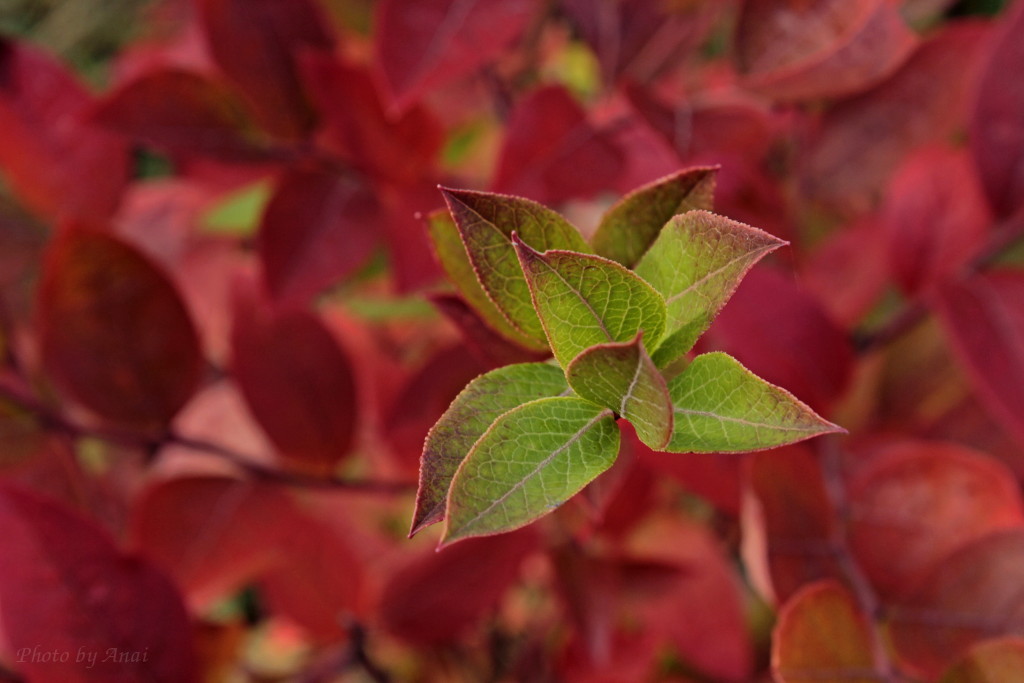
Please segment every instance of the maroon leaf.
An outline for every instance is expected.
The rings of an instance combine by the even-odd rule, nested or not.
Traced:
[[[1024,87],[1015,79],[1007,79],[1007,74],[1019,72],[1024,66],[1024,46],[1019,38],[1024,26],[1024,9],[1018,4],[1006,17],[998,35],[994,37],[991,48],[987,50],[970,125],[971,147],[987,195],[999,216],[1008,216],[1022,206],[1024,193]]]
[[[117,89],[100,102],[92,115],[94,121],[108,128],[165,151],[208,155],[218,159],[234,161],[253,161],[267,157],[269,153],[260,147],[250,126],[248,108],[234,93],[216,82],[193,72],[168,70],[146,75]]]
[[[906,292],[911,294],[923,292],[954,274],[970,260],[980,246],[991,218],[974,169],[967,155],[944,147],[928,147],[910,156],[895,174],[883,207],[881,217],[888,235],[891,267],[896,280]]]
[[[892,595],[915,587],[922,575],[944,560],[946,554],[991,532],[1024,523],[1020,494],[1012,472],[991,458],[967,448],[951,444],[920,442],[907,442],[886,447],[865,468],[858,470],[848,487],[852,518],[848,533],[850,544],[860,566],[882,594]]]
[[[468,348],[481,362],[484,367],[495,368],[515,363],[540,361],[546,358],[549,354],[530,351],[505,339],[490,328],[460,296],[448,294],[433,294],[428,297],[433,305],[461,332]]]
[[[312,99],[323,119],[326,141],[342,155],[369,172],[384,179],[404,183],[416,180],[432,167],[444,141],[444,132],[432,114],[421,106],[408,107],[400,115],[389,115],[379,99],[369,74],[364,70],[348,65],[329,55],[309,54],[301,62],[303,77]]]
[[[64,508],[37,495],[8,486],[0,487],[0,525],[6,530],[0,560],[0,608],[6,639],[13,653],[12,666],[29,680],[40,681],[95,682],[117,680],[198,681],[192,649],[190,622],[177,592],[166,578],[146,562],[119,554],[107,534],[90,522]]]
[[[1024,335],[1024,274],[1018,271],[1002,271],[973,277],[943,288],[935,303],[954,351],[967,370],[980,397],[994,416],[1019,439],[1024,439],[1024,344],[1020,343]]]
[[[534,528],[526,528],[515,532],[496,536],[467,539],[436,552],[432,548],[422,552],[389,578],[381,597],[380,618],[388,631],[408,642],[423,645],[444,643],[460,637],[490,611],[509,587],[519,577],[519,566],[524,558],[536,548],[538,540]]]
[[[877,82],[896,69],[907,57],[916,43],[914,35],[906,25],[894,3],[889,0],[810,0],[799,2],[778,2],[774,0],[746,0],[738,22],[737,35],[737,54],[744,85],[776,100],[796,100],[839,96],[858,92]]]
[[[315,314],[297,308],[278,308],[259,300],[255,293],[239,285],[234,308],[234,324],[231,335],[232,363],[234,375],[253,414],[283,456],[297,466],[321,473],[329,473],[352,446],[357,424],[356,386],[351,362],[323,323]]]
[[[851,374],[853,359],[852,348],[845,334],[831,322],[814,299],[795,282],[768,268],[761,267],[751,271],[713,324],[702,343],[724,350],[737,358],[743,365],[768,382],[781,386],[794,393],[818,412],[826,412],[828,407],[845,389]],[[793,354],[794,349],[801,349],[799,357]]]
[[[913,594],[888,607],[892,642],[903,661],[917,673],[925,678],[935,678],[973,645],[985,639],[1024,632],[1024,581],[1020,569],[1024,560],[1024,528],[1017,528],[989,535],[949,555],[931,574],[919,581]]]
[[[35,211],[50,219],[61,216],[98,220],[107,218],[115,209],[121,191],[129,177],[130,161],[127,147],[114,136],[88,123],[85,118],[93,99],[79,82],[57,62],[33,48],[6,40],[0,41],[0,128],[5,132],[0,138],[0,166],[17,196]]]
[[[274,134],[287,139],[299,138],[309,131],[313,123],[312,113],[305,99],[297,70],[297,54],[302,49],[332,49],[334,42],[317,4],[311,0],[199,0],[198,4],[210,51],[222,71],[249,98],[264,126]]]
[[[228,596],[256,578],[284,556],[283,545],[296,531],[292,527],[295,515],[291,503],[280,489],[228,477],[209,476],[178,478],[156,483],[145,490],[133,507],[130,528],[131,546],[170,574],[195,609],[208,609],[214,601]]]
[[[394,109],[403,109],[414,102],[430,89],[437,88],[472,73],[501,54],[523,32],[539,3],[535,0],[507,0],[501,3],[481,2],[477,0],[421,0],[411,3],[400,0],[384,0],[378,6],[374,47],[382,81]]]
[[[613,186],[624,164],[622,153],[607,136],[588,122],[584,111],[565,88],[558,86],[547,86],[533,92],[516,107],[508,122],[507,132],[492,189],[530,198],[541,203],[552,204],[571,198],[585,198]]]
[[[813,134],[805,163],[803,177],[806,189],[812,196],[846,206],[862,209],[871,204],[884,187],[890,174],[910,150],[925,143],[943,141],[966,121],[967,95],[987,31],[983,23],[951,22],[940,32],[920,45],[898,71],[869,91],[838,103],[823,116],[819,133]]]
[[[305,304],[325,289],[348,276],[365,263],[379,239],[378,230],[383,220],[379,203],[372,190],[359,178],[353,175],[343,175],[324,169],[294,167],[283,175],[264,212],[259,229],[257,245],[267,289],[274,298],[286,303]]]
[[[200,381],[203,365],[197,333],[177,291],[165,275],[138,252],[108,235],[70,228],[50,245],[39,290],[38,319],[41,348],[46,369],[61,388],[87,408],[109,419],[146,427],[165,425],[191,396]]]

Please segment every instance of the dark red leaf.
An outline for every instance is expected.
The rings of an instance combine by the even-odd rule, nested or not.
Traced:
[[[519,567],[523,559],[537,547],[538,538],[532,526],[510,533],[496,536],[468,539],[435,552],[432,548],[422,552],[389,578],[381,596],[380,619],[389,632],[411,643],[425,645],[444,643],[457,638],[471,628],[495,606],[504,593],[519,576]]]
[[[492,189],[530,198],[541,203],[552,204],[571,198],[586,198],[600,191],[613,187],[624,165],[624,157],[611,138],[588,122],[585,112],[566,89],[560,86],[547,86],[534,91],[515,108],[508,122],[507,131]]]
[[[310,130],[314,122],[312,113],[304,96],[296,63],[298,53],[303,49],[332,50],[334,41],[317,3],[310,0],[199,0],[198,5],[209,48],[220,69],[249,99],[263,124],[271,133],[287,139],[300,138]]]
[[[257,245],[267,289],[274,298],[285,303],[304,305],[327,288],[350,275],[365,263],[379,240],[379,231],[383,221],[382,209],[372,189],[355,175],[342,175],[325,169],[296,167],[289,170],[280,178],[276,189],[264,211],[259,230]]]
[[[910,150],[925,143],[942,141],[966,122],[966,103],[987,29],[984,24],[971,22],[950,22],[938,33],[921,44],[899,70],[871,90],[838,103],[823,116],[820,130],[812,135],[803,173],[805,187],[811,196],[848,207],[862,209],[872,204],[885,186],[890,174]]]
[[[373,175],[395,182],[408,183],[416,180],[431,170],[444,141],[444,132],[433,115],[421,106],[407,107],[401,114],[389,115],[379,98],[369,74],[365,70],[351,66],[330,55],[308,54],[301,61],[303,77],[312,99],[322,117],[326,142],[346,158]]]
[[[168,152],[199,154],[230,161],[253,161],[269,157],[269,151],[262,149],[251,127],[248,108],[232,91],[201,75],[186,71],[166,70],[149,74],[128,83],[109,94],[92,113],[93,120],[109,129]]]
[[[901,659],[919,675],[933,679],[975,644],[985,639],[1024,632],[1024,578],[1020,570],[1024,560],[1024,528],[1018,528],[989,535],[951,554],[930,574],[918,582],[914,593],[887,608],[892,642]]]
[[[1018,73],[1024,66],[1024,46],[1019,38],[1024,26],[1024,9],[1019,3],[1005,18],[999,32],[987,50],[970,124],[971,146],[985,191],[995,210],[1000,216],[1010,215],[1022,206],[1024,193],[1024,88],[1016,79],[1007,79],[1007,74]]]
[[[49,219],[64,216],[95,220],[105,219],[113,212],[130,172],[130,160],[127,147],[115,136],[87,123],[86,116],[92,103],[91,96],[64,67],[34,48],[5,39],[0,42],[0,128],[5,132],[0,138],[0,166],[17,196],[36,212]]]
[[[129,534],[131,546],[170,574],[195,609],[205,609],[251,582],[285,555],[284,542],[294,534],[295,511],[282,490],[251,482],[227,477],[207,476],[177,478],[156,483],[145,490],[133,507]]]
[[[746,0],[739,18],[737,32],[737,55],[745,86],[775,100],[799,100],[846,95],[863,91],[896,69],[906,58],[916,44],[915,36],[904,21],[894,3],[889,0],[808,0],[800,2],[778,2],[774,0]]]
[[[845,334],[831,322],[814,299],[794,281],[766,267],[751,270],[701,342],[727,351],[757,375],[792,392],[817,411],[824,412],[845,391],[853,365],[852,347]]]
[[[358,423],[355,379],[350,360],[321,320],[314,314],[298,308],[277,308],[259,299],[256,293],[240,285],[236,294],[231,342],[233,372],[251,411],[285,459],[297,466],[321,473],[329,473],[351,448]]]
[[[378,6],[374,47],[381,78],[394,109],[403,109],[417,100],[425,93],[474,72],[501,54],[524,30],[539,4],[536,0],[508,0],[498,3],[475,0],[421,0],[411,3],[400,0],[384,0]]]
[[[849,542],[860,566],[882,594],[891,595],[914,588],[922,575],[936,566],[952,551],[991,532],[1024,523],[1018,484],[1009,470],[993,459],[970,449],[952,444],[913,441],[891,445],[876,455],[867,466],[859,470],[848,485],[851,514]]]
[[[81,404],[108,419],[149,427],[166,424],[189,399],[199,382],[203,368],[197,333],[177,291],[165,275],[138,252],[108,235],[70,228],[50,245],[39,290],[38,317],[40,340],[45,367],[60,387]]]
[[[541,361],[549,355],[530,351],[510,342],[492,330],[460,296],[448,294],[433,294],[428,296],[431,302],[461,333],[469,350],[478,358],[484,367],[495,368],[514,363]]]
[[[0,607],[5,635],[13,655],[11,665],[28,680],[76,683],[118,680],[197,681],[189,621],[177,591],[165,577],[146,562],[119,554],[107,534],[90,522],[42,497],[6,485],[0,488],[0,524],[5,531],[0,561]]]
[[[1003,271],[971,277],[967,280],[949,285],[941,291],[935,302],[953,349],[966,368],[981,398],[995,417],[1019,439],[1024,439],[1024,347],[1020,341],[1024,335],[1024,274],[1018,271]]]
[[[889,255],[894,277],[906,293],[912,294],[924,292],[954,274],[973,257],[983,241],[991,217],[974,169],[966,154],[943,147],[927,147],[908,157],[894,176],[880,215],[889,239]]]

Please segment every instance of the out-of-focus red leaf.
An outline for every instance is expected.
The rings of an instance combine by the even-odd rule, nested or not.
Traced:
[[[291,502],[279,488],[227,477],[206,476],[174,478],[153,484],[146,489],[133,506],[129,535],[131,547],[170,574],[195,609],[202,610],[254,580],[284,554],[284,541],[298,530],[291,527],[296,518]]]
[[[164,274],[134,249],[107,235],[70,227],[50,245],[39,290],[38,317],[40,340],[45,367],[62,389],[84,406],[106,418],[140,426],[153,427],[167,423],[191,396],[200,381],[203,365],[197,333],[177,291]]]
[[[62,216],[93,220],[104,220],[115,210],[121,191],[129,178],[130,164],[128,149],[117,137],[90,124],[86,118],[93,98],[70,73],[50,57],[28,46],[6,39],[0,42],[0,128],[5,132],[0,138],[0,167],[17,196],[36,212],[49,219]]]
[[[282,176],[264,212],[259,229],[257,244],[267,289],[273,298],[287,304],[304,305],[325,289],[348,276],[365,263],[377,243],[383,219],[381,207],[372,189],[355,175],[342,175],[325,169],[294,167]]]
[[[492,190],[531,198],[542,203],[553,204],[572,198],[586,198],[600,191],[614,186],[624,166],[624,155],[613,143],[611,137],[596,128],[587,120],[586,113],[567,90],[560,86],[547,86],[536,90],[519,103],[510,117]]]
[[[232,365],[235,377],[251,411],[284,458],[296,466],[321,473],[329,473],[351,448],[358,423],[356,389],[351,361],[324,324],[315,314],[298,308],[279,308],[259,299],[257,294],[240,283],[236,293],[233,328],[231,333]]]
[[[314,118],[303,93],[296,62],[301,49],[319,49],[328,51],[334,47],[334,40],[317,3],[310,0],[199,0],[198,5],[209,48],[220,69],[249,99],[262,123],[271,133],[287,139],[300,138],[312,128]]]
[[[941,679],[941,683],[994,683],[1011,680],[1024,670],[1024,638],[1017,636],[1008,636],[984,641],[970,648],[965,656],[947,671]]]
[[[424,226],[423,216],[438,209],[442,204],[441,196],[436,183],[428,178],[414,184],[378,185],[387,216],[386,221],[386,241],[396,283],[400,292],[417,292],[428,286],[436,285],[443,280],[443,274],[434,255],[427,230]]]
[[[882,679],[875,666],[869,625],[854,599],[838,582],[823,581],[808,586],[792,597],[782,609],[772,637],[772,670],[775,680],[781,683],[809,683],[813,681],[840,680],[855,683],[874,683]]]
[[[445,643],[461,636],[497,604],[504,593],[517,578],[522,560],[537,547],[538,539],[535,529],[528,527],[511,533],[488,537],[468,539],[435,552],[432,548],[422,552],[391,576],[383,590],[379,613],[383,625],[389,632],[411,643],[423,645]]]
[[[642,609],[644,623],[675,649],[685,663],[713,680],[728,681],[750,681],[753,664],[752,644],[745,617],[740,585],[730,560],[726,557],[717,540],[703,525],[690,521],[681,521],[678,516],[663,516],[642,527],[630,541],[629,551],[631,555],[682,567],[682,575],[667,592],[651,594]],[[686,618],[699,613],[701,618]]]
[[[793,446],[756,454],[751,457],[747,474],[749,485],[759,507],[759,522],[763,529],[751,529],[750,533],[764,533],[772,591],[779,602],[785,602],[804,585],[819,579],[841,576],[835,556],[830,552],[836,533],[835,519],[818,462],[806,446]]]
[[[992,458],[959,445],[913,441],[889,446],[876,455],[867,466],[859,470],[847,486],[852,515],[848,534],[849,542],[860,566],[879,591],[886,595],[898,594],[914,587],[921,576],[942,561],[952,551],[991,532],[1024,523],[1018,485],[1011,472]]]
[[[597,57],[607,84],[624,78],[643,83],[652,80],[666,68],[698,47],[718,16],[729,3],[668,3],[655,0],[613,0],[609,2],[594,2],[590,0],[562,0],[563,7]]]
[[[381,80],[394,109],[404,109],[429,91],[472,73],[501,54],[524,30],[539,4],[536,0],[509,0],[499,3],[470,0],[421,0],[411,3],[400,0],[385,0],[378,5],[374,49]]]
[[[973,22],[951,22],[933,37],[923,42],[899,70],[871,90],[838,103],[823,116],[819,131],[812,135],[802,174],[806,190],[813,197],[855,209],[862,209],[872,204],[884,188],[890,174],[910,150],[925,143],[942,141],[965,122],[967,95],[977,68],[981,45],[988,34],[986,25]]]
[[[859,92],[874,84],[896,69],[907,57],[916,43],[915,37],[900,15],[898,7],[890,0],[811,0],[799,2],[778,2],[774,0],[746,0],[738,21],[737,36],[737,57],[745,86],[775,100],[787,101],[840,96]]]
[[[936,300],[936,307],[954,351],[966,369],[981,398],[995,417],[1019,439],[1024,440],[1024,347],[1020,341],[1024,336],[1024,275],[1016,270],[979,275],[944,287]]]
[[[792,392],[818,412],[825,412],[846,387],[852,370],[853,358],[852,348],[845,334],[831,322],[814,299],[795,282],[768,268],[763,267],[752,270],[712,325],[703,342],[732,354],[755,374]]]
[[[910,294],[925,292],[953,274],[971,259],[981,245],[991,217],[973,166],[966,154],[944,147],[926,147],[911,155],[895,174],[881,212],[881,218],[889,239],[888,252],[893,275],[904,291]]]
[[[887,248],[886,237],[876,217],[871,216],[841,228],[813,250],[801,271],[802,281],[834,321],[845,328],[853,328],[879,299],[888,284],[890,271],[887,265]]]
[[[559,680],[569,683],[620,683],[624,681],[648,680],[656,670],[659,645],[658,636],[648,631],[636,633],[628,629],[618,629],[609,636],[609,656],[595,662],[578,630],[572,633],[557,662]],[[527,674],[521,680],[538,680],[540,676]]]
[[[322,118],[326,142],[339,153],[374,175],[395,182],[412,182],[431,169],[444,142],[444,132],[435,117],[422,106],[407,107],[400,115],[389,115],[379,98],[369,73],[362,69],[348,65],[331,55],[307,54],[300,62],[305,84]]]
[[[428,430],[436,422],[467,383],[488,369],[461,345],[444,348],[434,353],[407,382],[388,410],[385,420],[385,435],[400,465],[412,472],[418,471],[420,456]]]
[[[1003,635],[1019,635],[1024,629],[1024,578],[1020,569],[1024,562],[1024,529],[1018,528],[989,535],[957,550],[919,582],[914,593],[887,607],[893,645],[903,661],[925,677],[936,677],[978,641]]]
[[[168,152],[205,155],[228,161],[252,161],[269,158],[269,151],[262,149],[251,127],[247,105],[230,90],[216,82],[193,72],[174,70],[165,70],[143,76],[120,87],[98,103],[91,115],[95,122],[109,129]]]
[[[6,485],[0,489],[0,525],[6,530],[0,560],[0,612],[4,634],[14,656],[12,663],[20,674],[33,681],[95,682],[117,680],[197,681],[188,618],[180,597],[170,582],[149,563],[119,554],[109,537],[92,523],[46,499]]]
[[[507,340],[493,331],[460,296],[449,294],[433,294],[428,297],[432,304],[451,322],[460,330],[469,350],[477,357],[484,367],[495,368],[510,364],[543,360],[547,355],[527,350]]]
[[[1006,17],[986,54],[970,124],[971,148],[987,195],[997,215],[1008,216],[1024,205],[1024,106],[1024,89],[1016,79],[1007,79],[1007,74],[1018,73],[1024,66],[1024,44],[1019,40],[1024,27],[1024,9],[1019,3]]]

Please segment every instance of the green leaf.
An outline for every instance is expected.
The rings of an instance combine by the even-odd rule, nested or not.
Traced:
[[[642,329],[645,338],[656,344],[665,329],[665,304],[660,295],[648,284],[620,264],[602,257],[558,250],[540,253],[521,241],[516,234],[513,241],[537,311],[556,359],[564,367],[585,349],[603,343],[629,341]]]
[[[443,545],[468,537],[495,534],[519,528],[551,512],[613,464],[619,448],[619,430],[611,410],[574,396],[539,399],[514,409],[499,417],[475,444],[455,475],[447,501],[447,527]]]
[[[446,498],[455,472],[470,451],[473,445],[498,417],[517,407],[540,398],[557,396],[566,392],[568,387],[564,374],[559,368],[543,363],[526,363],[503,367],[480,376],[467,385],[428,433],[422,455],[416,506],[410,536],[427,526],[443,519]]]
[[[674,407],[674,433],[665,451],[678,453],[745,452],[765,449],[796,442],[826,433],[843,432],[841,428],[825,420],[787,391],[760,379],[727,354],[717,352],[699,355],[683,372],[667,384]]]
[[[761,230],[706,211],[697,210],[676,216],[667,223],[655,242],[636,266],[636,273],[647,281],[665,298],[668,317],[666,338],[651,354],[658,367],[665,367],[691,349],[698,337],[706,330],[746,273],[762,256],[787,243]]]
[[[270,198],[272,188],[269,180],[263,179],[242,188],[227,195],[201,216],[200,225],[205,231],[210,233],[240,236],[253,236],[259,225],[262,214]]]
[[[554,211],[527,199],[491,193],[441,188],[477,277],[486,293],[509,323],[537,344],[545,344],[544,330],[532,305],[529,288],[524,278],[511,242],[512,233],[516,232],[523,241],[538,249],[564,249],[585,252],[590,249],[575,227]]]
[[[673,409],[666,382],[648,355],[642,343],[642,335],[638,334],[632,341],[623,343],[608,343],[592,347],[584,351],[569,364],[566,373],[570,386],[580,397],[612,409],[619,415],[629,420],[643,443],[656,450],[662,450],[667,446],[673,431]]]
[[[653,182],[634,191],[624,197],[605,214],[591,240],[595,253],[618,262],[627,267],[633,267],[653,243],[666,223],[674,216],[695,209],[712,210],[717,167],[695,167],[680,171]]]
[[[549,348],[545,339],[538,341],[524,334],[509,322],[484,290],[474,270],[455,222],[447,210],[440,209],[427,215],[427,227],[439,261],[449,278],[466,301],[493,330],[511,341],[531,350],[545,351]]]

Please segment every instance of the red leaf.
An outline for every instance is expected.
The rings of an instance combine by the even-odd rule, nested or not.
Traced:
[[[1017,271],[1005,271],[976,276],[944,288],[935,302],[939,314],[956,355],[966,368],[979,396],[996,418],[1019,439],[1024,440],[1024,346],[1020,343],[1024,335],[1024,274]]]
[[[928,678],[936,677],[975,643],[1001,635],[1020,634],[1024,628],[1024,580],[1020,569],[1024,564],[1024,529],[1019,528],[992,534],[960,549],[949,556],[928,576],[919,581],[915,593],[888,608],[892,641],[898,653],[906,663]]]
[[[1024,670],[1024,638],[1017,636],[1007,636],[1001,638],[986,640],[971,648],[961,660],[944,674],[942,680],[948,683],[992,683],[998,681],[1010,680]]]
[[[488,537],[467,539],[436,552],[432,548],[422,552],[389,578],[381,596],[380,617],[385,628],[393,634],[413,644],[432,645],[448,642],[461,636],[491,610],[518,576],[521,561],[536,548],[538,540],[535,530],[530,527],[511,533]]]
[[[133,507],[129,534],[131,546],[170,574],[195,609],[203,610],[252,581],[281,558],[285,541],[294,533],[294,512],[290,501],[281,490],[247,481],[226,477],[211,476],[179,478],[155,483],[145,490]]]
[[[330,55],[308,54],[301,61],[302,73],[311,97],[322,117],[326,141],[342,155],[375,176],[398,182],[412,182],[430,171],[444,142],[444,132],[435,117],[422,106],[407,107],[400,115],[389,115],[380,100],[369,74],[364,70],[348,65]]]
[[[967,95],[987,31],[984,24],[952,21],[939,33],[922,44],[897,72],[871,90],[836,104],[822,118],[820,131],[812,136],[802,175],[808,193],[815,197],[861,210],[871,204],[884,187],[890,174],[910,150],[925,143],[943,141],[965,122]]]
[[[119,554],[107,534],[87,520],[35,494],[5,486],[0,488],[0,525],[6,530],[3,551],[0,555],[0,607],[6,638],[13,652],[12,664],[20,674],[34,681],[95,682],[117,680],[197,681],[189,622],[179,595],[169,581],[148,563]]]
[[[484,367],[495,368],[514,363],[541,361],[550,355],[527,350],[507,340],[492,330],[463,299],[456,295],[446,294],[433,294],[428,296],[431,302],[461,333],[466,342],[467,347],[477,358]]]
[[[258,299],[255,293],[240,286],[236,294],[231,342],[234,375],[253,414],[283,456],[297,466],[320,473],[329,473],[350,450],[356,433],[357,419],[356,385],[350,360],[323,323],[315,314],[299,309],[274,307]]]
[[[780,683],[808,683],[812,681],[838,680],[860,683],[882,680],[876,671],[869,625],[852,596],[838,582],[822,581],[809,586],[799,592],[781,609],[772,638],[772,670],[774,679]]]
[[[584,111],[565,88],[558,86],[547,86],[534,91],[515,108],[508,122],[507,131],[492,189],[532,199],[545,204],[553,204],[571,198],[586,198],[602,190],[613,187],[624,165],[623,153],[613,145],[611,139],[588,122]]]
[[[849,532],[849,542],[859,564],[881,593],[891,595],[914,588],[923,574],[939,564],[950,552],[993,531],[1024,523],[1018,485],[1011,472],[993,459],[965,447],[941,443],[907,442],[886,448],[855,476],[848,486],[852,517]]]
[[[764,267],[751,270],[702,341],[733,355],[755,374],[792,392],[818,412],[824,412],[843,392],[849,380],[853,362],[852,348],[845,334],[828,319],[817,303],[796,283],[772,270]]]
[[[746,0],[739,18],[737,33],[737,55],[745,86],[776,100],[798,100],[845,95],[862,91],[895,70],[907,57],[915,45],[915,37],[900,15],[898,8],[889,0],[808,0],[801,2],[778,2],[774,0]]]
[[[233,92],[206,77],[188,71],[166,70],[146,75],[122,86],[107,96],[92,113],[93,120],[107,128],[165,151],[205,155],[228,161],[252,161],[268,158],[269,152],[261,148],[251,129],[248,108]]]
[[[113,212],[130,172],[130,160],[127,147],[114,136],[88,124],[85,117],[92,102],[91,97],[63,66],[34,48],[3,39],[0,43],[0,128],[5,132],[0,138],[0,164],[13,190],[28,206],[48,219],[64,216],[95,220],[105,219]]]
[[[1007,74],[1018,73],[1024,66],[1024,46],[1019,39],[1024,26],[1024,9],[1018,4],[1004,19],[998,35],[987,50],[970,124],[971,148],[987,195],[998,215],[1007,217],[1021,207],[1024,194],[1024,87],[1014,79],[1007,80]]]
[[[614,0],[610,2],[593,2],[589,0],[562,0],[563,8],[580,32],[582,38],[596,54],[607,84],[623,78],[643,83],[650,80],[699,46],[727,3],[668,3],[655,0]]]
[[[497,3],[474,0],[421,0],[411,3],[400,0],[383,0],[378,6],[374,47],[381,78],[394,109],[404,109],[427,92],[474,72],[500,55],[524,30],[539,3],[535,0],[507,0]]]
[[[382,222],[381,207],[372,190],[357,176],[339,174],[324,169],[295,167],[282,176],[264,212],[260,225],[257,246],[268,291],[276,299],[285,303],[304,305],[327,288],[350,275],[366,262],[377,243]]]
[[[836,534],[834,515],[818,462],[806,447],[796,446],[755,454],[750,461],[748,474],[750,486],[759,506],[759,518],[766,547],[772,592],[780,603],[789,600],[803,585],[819,579],[841,576],[839,565],[830,550]],[[757,533],[759,529],[750,529],[748,533]]]
[[[912,294],[926,291],[955,273],[970,260],[980,246],[991,218],[974,169],[965,153],[942,147],[927,147],[910,156],[895,174],[881,216],[888,235],[890,262],[896,280],[906,292]]]
[[[45,366],[55,381],[78,402],[108,419],[151,428],[168,422],[189,399],[199,383],[203,367],[197,333],[177,291],[165,275],[138,252],[109,236],[71,228],[50,245],[39,290],[38,317],[40,340]]]
[[[287,139],[300,138],[312,128],[313,117],[304,96],[297,70],[296,58],[299,50],[310,48],[332,50],[334,42],[317,4],[311,0],[199,0],[198,4],[210,51],[222,71],[251,101],[262,123],[271,133]]]

